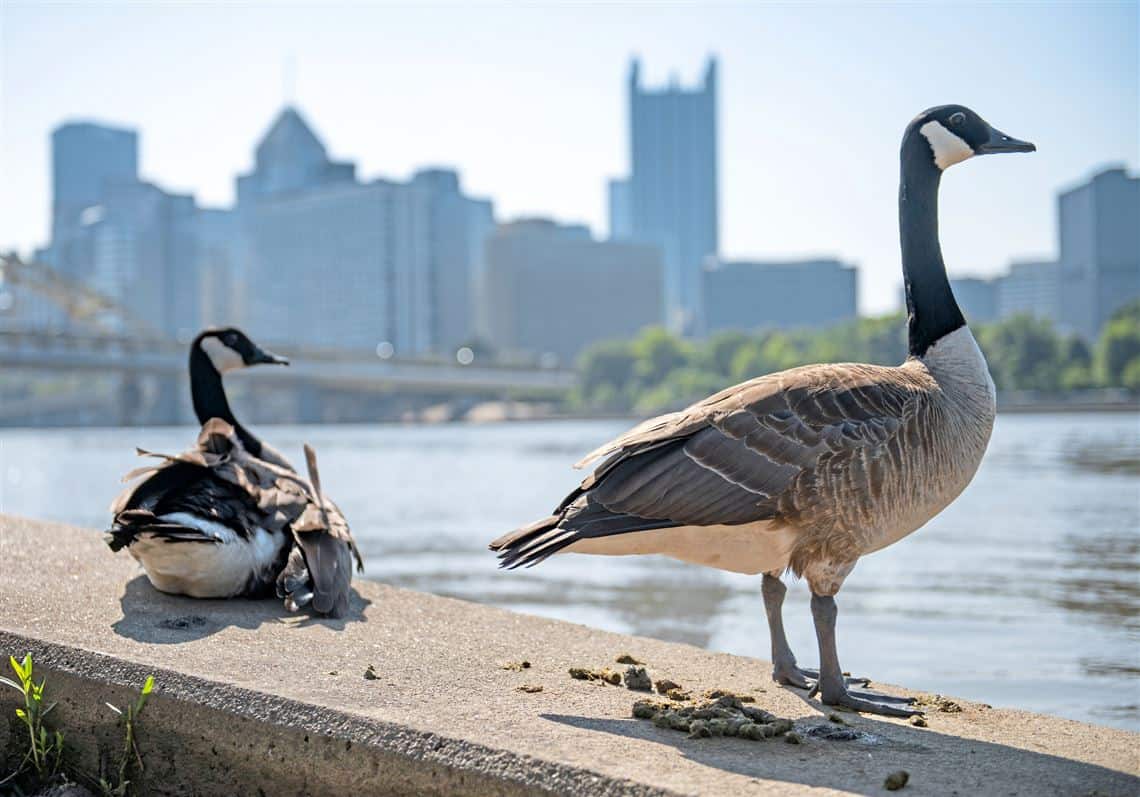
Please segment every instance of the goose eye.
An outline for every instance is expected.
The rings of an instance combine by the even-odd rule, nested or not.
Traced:
[[[233,333],[228,333],[223,336],[223,341],[225,345],[231,348],[235,346],[237,342],[237,336]]]
[[[954,126],[959,126],[965,122],[965,114],[962,112],[956,112],[950,116],[949,119],[950,124]]]

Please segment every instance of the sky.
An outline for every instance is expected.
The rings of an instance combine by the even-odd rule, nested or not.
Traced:
[[[907,122],[926,107],[953,102],[969,105],[1005,133],[1037,143],[1037,154],[975,159],[953,169],[942,182],[941,217],[943,248],[952,276],[997,274],[1011,261],[1055,254],[1055,194],[1110,163],[1136,170],[1140,156],[1138,3],[878,4],[663,3],[490,4],[95,2],[76,3],[0,1],[0,248],[29,249],[46,241],[50,206],[49,132],[66,119],[95,119],[140,130],[142,176],[169,190],[196,194],[201,205],[223,206],[233,202],[233,176],[251,168],[253,148],[285,101],[295,101],[336,159],[356,160],[361,177],[405,178],[420,166],[454,166],[469,193],[494,199],[499,220],[534,214],[588,224],[602,237],[607,229],[605,180],[629,170],[625,84],[630,56],[639,55],[647,82],[695,84],[708,54],[720,58],[720,230],[722,255],[732,258],[834,255],[860,266],[860,311],[881,312],[897,305],[900,280],[896,207],[899,138]]]

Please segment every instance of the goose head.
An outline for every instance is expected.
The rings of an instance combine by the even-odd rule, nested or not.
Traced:
[[[221,374],[238,369],[260,364],[289,365],[288,359],[274,354],[261,348],[239,329],[231,327],[226,328],[208,329],[199,334],[192,344],[192,349],[202,353],[217,373]]]
[[[929,109],[914,119],[908,127],[906,139],[922,139],[928,147],[931,160],[940,171],[977,155],[1024,152],[1034,152],[1036,148],[1034,144],[1014,138],[993,127],[975,112],[963,105],[944,105]]]

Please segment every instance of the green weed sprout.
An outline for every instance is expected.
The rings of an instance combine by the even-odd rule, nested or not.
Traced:
[[[42,678],[38,684],[34,682],[32,657],[29,652],[20,663],[10,655],[10,667],[18,678],[18,682],[0,675],[0,682],[20,691],[24,698],[24,707],[16,710],[17,716],[28,731],[29,749],[12,777],[21,772],[30,765],[39,779],[52,778],[60,769],[62,758],[64,737],[60,731],[49,731],[44,725],[44,719],[57,704],[44,705],[44,689],[46,678]]]
[[[104,778],[100,777],[100,787],[105,797],[122,797],[127,794],[131,782],[128,775],[132,761],[137,762],[139,774],[143,772],[144,764],[136,742],[135,723],[142,712],[155,683],[153,675],[148,675],[138,697],[133,704],[128,704],[124,710],[108,702],[106,705],[117,714],[123,717],[125,727],[123,752],[120,761],[118,775],[118,786],[113,786]]]

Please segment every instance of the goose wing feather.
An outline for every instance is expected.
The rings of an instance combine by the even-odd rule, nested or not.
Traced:
[[[246,453],[232,426],[219,419],[212,419],[203,426],[195,447],[178,455],[167,455],[139,449],[139,455],[160,460],[155,464],[134,470],[126,476],[127,480],[141,480],[125,489],[113,502],[111,510],[115,516],[129,509],[146,508],[158,512],[201,510],[205,517],[241,510],[245,512],[238,525],[245,529],[259,527],[278,532],[301,514],[310,500],[304,480],[289,470],[263,461]]]
[[[898,370],[855,365],[830,365],[798,369],[764,377],[722,392],[678,415],[671,421],[616,440],[608,448],[609,459],[583,484],[593,499],[612,512],[700,525],[743,523],[770,518],[778,512],[778,502],[803,474],[812,472],[825,456],[842,459],[861,448],[882,445],[903,423],[915,388],[897,377]]]
[[[258,459],[296,473],[296,469],[292,464],[287,457],[274,447],[261,440],[261,452]]]
[[[583,538],[672,526],[739,524],[776,518],[790,510],[801,510],[818,497],[812,478],[825,462],[828,470],[840,469],[862,449],[884,446],[915,411],[916,399],[928,386],[907,369],[853,364],[808,366],[761,377],[727,389],[681,411],[649,420],[591,453],[578,465],[603,460],[546,520],[504,536],[490,545],[502,555],[504,565],[529,564]]]
[[[161,519],[173,515],[192,516],[227,527],[238,537],[247,538],[251,530],[264,525],[264,515],[254,496],[238,485],[221,477],[210,467],[176,458],[172,458],[157,466],[141,469],[145,479],[123,491],[112,506],[112,526],[107,535],[107,543],[115,551],[131,544],[140,533],[150,533],[171,540],[189,541],[202,532],[193,530],[185,531],[180,524],[166,522]],[[212,537],[202,537],[206,541],[217,541]]]
[[[278,578],[277,595],[285,599],[291,608],[310,602],[316,611],[336,617],[343,617],[349,609],[348,601],[354,561],[358,572],[363,571],[363,562],[343,514],[335,504],[326,498],[323,513],[318,503],[310,503],[303,514],[292,525],[296,545],[290,555],[288,563]]]

